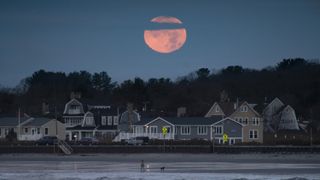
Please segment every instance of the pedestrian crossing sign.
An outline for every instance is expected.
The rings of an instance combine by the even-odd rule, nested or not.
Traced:
[[[229,142],[228,141],[229,137],[228,136],[225,132],[223,135],[223,143]]]
[[[168,129],[165,127],[163,127],[162,130],[162,134],[165,135],[167,134]]]

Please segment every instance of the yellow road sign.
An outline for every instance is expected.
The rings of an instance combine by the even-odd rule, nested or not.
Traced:
[[[229,139],[227,134],[225,132],[223,135],[223,143],[224,143],[228,142],[228,138]]]
[[[162,130],[162,134],[165,135],[167,134],[168,129],[165,127],[163,127]]]

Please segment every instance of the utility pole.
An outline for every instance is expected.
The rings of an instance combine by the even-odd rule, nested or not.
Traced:
[[[313,127],[311,126],[313,126],[312,121],[313,123],[313,113],[311,108],[310,112],[311,116],[310,121],[309,125],[310,123],[310,146],[313,146],[313,132],[312,131]]]
[[[22,139],[21,138],[21,126],[20,123],[21,125],[20,111],[20,106],[18,109],[18,140]]]

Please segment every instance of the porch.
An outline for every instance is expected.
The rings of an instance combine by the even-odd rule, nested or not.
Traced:
[[[122,140],[127,139],[138,137],[142,137],[141,136],[145,137],[149,137],[149,139],[157,139],[164,140],[162,139],[170,140],[174,139],[174,134],[172,133],[167,133],[165,136],[161,133],[131,133],[120,132],[116,138],[115,137],[114,141],[118,142]]]

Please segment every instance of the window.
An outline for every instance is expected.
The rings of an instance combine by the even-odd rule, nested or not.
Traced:
[[[31,134],[34,135],[35,133],[35,129],[33,127],[31,130]]]
[[[110,125],[111,127],[112,123],[112,116],[108,116],[108,125]]]
[[[114,123],[114,125],[118,125],[119,118],[117,117],[119,116],[115,116],[113,117]]]
[[[28,133],[28,128],[24,128],[24,132],[27,133]]]
[[[171,133],[171,127],[169,126],[162,126],[166,128],[167,128],[167,133]]]
[[[255,117],[253,117],[252,120],[252,124],[258,126],[259,124],[259,118]]]
[[[207,133],[207,126],[198,126],[198,135],[206,135]]]
[[[249,118],[247,117],[245,117],[243,123],[243,124],[247,125],[249,120]]]
[[[240,109],[241,112],[247,112],[248,111],[248,107],[246,106],[241,106]]]
[[[48,128],[45,128],[45,135],[48,135]]]
[[[102,125],[106,125],[106,116],[102,116],[101,119],[101,123]]]
[[[92,125],[93,123],[93,117],[86,117],[86,124],[88,125]]]
[[[220,112],[220,110],[219,106],[216,106],[215,111],[216,112]]]
[[[5,134],[3,135],[7,136],[9,133],[9,129],[7,127],[5,130]]]
[[[249,138],[252,139],[257,139],[258,137],[258,131],[256,130],[250,130],[249,133]]]
[[[190,133],[190,126],[181,126],[181,135],[189,135]]]
[[[232,144],[230,145],[235,144],[235,139],[230,139],[230,144]]]
[[[157,133],[158,132],[157,128],[158,130],[157,126],[150,126],[150,133]]]
[[[214,129],[214,131],[216,135],[220,135],[223,134],[222,126],[215,126]]]
[[[176,125],[175,127],[175,135],[176,135],[178,131],[178,127]]]
[[[37,128],[37,134],[40,134],[40,128]]]
[[[239,123],[241,123],[242,125],[243,121],[242,117],[239,117]]]

